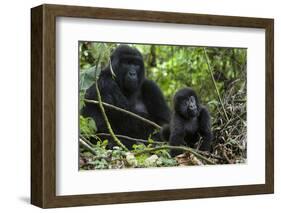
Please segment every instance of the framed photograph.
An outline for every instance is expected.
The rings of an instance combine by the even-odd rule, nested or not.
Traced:
[[[31,204],[44,208],[185,199],[274,193],[274,19],[193,14],[57,5],[42,5],[31,9],[31,198]]]

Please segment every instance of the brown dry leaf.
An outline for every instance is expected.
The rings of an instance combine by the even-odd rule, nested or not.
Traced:
[[[197,165],[204,165],[202,161],[197,158],[197,157],[190,153],[183,153],[185,154],[181,154],[175,157],[175,158],[177,161],[179,165],[180,166]]]

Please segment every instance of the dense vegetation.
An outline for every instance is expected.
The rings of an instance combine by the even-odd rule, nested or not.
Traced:
[[[169,149],[160,148],[166,145],[165,143],[156,143],[149,138],[147,142],[134,144],[132,152],[126,151],[119,146],[114,147],[112,150],[106,149],[107,141],[101,141],[96,133],[96,128],[94,120],[80,116],[80,169],[98,169],[117,168],[140,167],[189,165],[238,163],[242,163],[246,161],[246,132],[247,128],[246,119],[246,49],[232,48],[220,48],[154,45],[132,45],[140,50],[144,58],[147,78],[154,80],[159,86],[163,92],[167,102],[171,108],[172,97],[178,89],[188,86],[193,88],[199,96],[202,103],[208,107],[212,118],[212,128],[214,135],[214,151],[212,154],[204,153],[194,150],[173,158],[169,154]],[[80,108],[84,103],[84,95],[85,91],[94,81],[95,74],[108,64],[110,52],[119,44],[111,43],[102,43],[80,42],[79,47],[80,75]],[[90,137],[95,137],[99,141],[96,145],[90,142]],[[146,151],[153,147],[161,147],[153,152]]]

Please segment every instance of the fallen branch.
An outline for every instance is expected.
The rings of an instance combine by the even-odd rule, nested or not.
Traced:
[[[162,129],[160,128],[162,127],[157,124],[149,120],[138,115],[134,113],[121,108],[115,106],[104,102],[102,102],[102,106],[103,105],[109,108],[125,113],[133,117],[143,121],[144,122],[149,124],[153,126],[157,129]],[[99,101],[94,100],[84,99],[84,101],[89,103],[98,104],[99,106]]]
[[[123,135],[120,135],[116,134],[116,138],[117,137],[121,139],[125,139],[130,140],[136,142],[146,143],[155,144],[159,144],[161,145],[169,143],[165,141],[150,141],[142,139],[135,138]],[[223,160],[223,158],[217,155],[210,153],[205,152],[200,150],[195,150],[194,148],[194,151],[202,155],[213,158],[221,160]],[[110,134],[106,133],[97,133],[96,136],[111,136]]]
[[[204,156],[209,157],[220,160],[223,160],[223,158],[217,155],[210,153],[199,150],[196,150],[196,152]]]
[[[79,135],[80,139],[81,139],[85,142],[90,146],[94,145],[93,144],[81,134],[80,133],[80,137]]]
[[[210,164],[212,165],[216,164],[213,161],[205,157],[194,150],[192,148],[179,146],[174,146],[164,145],[166,146],[157,147],[143,150],[143,151],[136,152],[135,155],[140,155],[146,153],[148,153],[164,149],[170,149],[179,150],[191,153],[192,154],[198,158],[205,161]]]
[[[89,151],[94,155],[97,155],[96,151],[86,142],[81,138],[79,138],[79,142],[83,147]]]
[[[92,143],[90,142],[81,135],[80,134],[79,142],[82,147],[86,149],[94,155],[91,159],[91,161],[99,160],[104,159],[108,159],[108,156],[96,156],[98,155],[96,151],[92,148],[90,144]],[[90,165],[92,164],[88,162],[83,165]]]
[[[137,142],[145,143],[160,144],[164,144],[167,142],[157,141],[150,141],[142,139],[134,138],[128,136],[122,135],[120,135],[116,134],[116,137],[123,139],[125,139]],[[110,134],[106,133],[97,133],[96,136],[111,136]]]
[[[203,152],[198,150],[199,151],[196,151],[191,148],[186,147],[168,146],[161,146],[163,147],[159,147],[148,149],[145,150],[134,154],[136,155],[140,155],[149,152],[151,152],[163,149],[176,149],[186,151],[191,153],[202,160],[204,160],[209,163],[211,164],[215,164],[214,162],[208,159],[201,155],[203,155],[219,159],[223,159],[222,158],[216,155],[208,153]],[[94,149],[86,142],[81,138],[79,138],[79,141],[82,146],[93,154],[96,155],[97,155]],[[148,143],[148,141],[147,140],[131,138],[131,137],[120,135],[115,135],[118,137],[128,139],[128,140],[139,141]],[[110,134],[104,133],[99,133],[99,135],[111,136]],[[162,144],[166,142],[164,142],[154,141],[151,143],[157,143]]]
[[[226,152],[223,148],[222,153],[223,155],[229,164],[233,164],[233,161],[228,158],[230,157],[228,157]]]

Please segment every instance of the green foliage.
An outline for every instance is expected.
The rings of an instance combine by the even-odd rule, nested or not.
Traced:
[[[96,77],[98,78],[99,75],[101,71],[105,66],[109,64],[110,60],[109,60],[111,52],[116,46],[116,44],[97,43],[85,42],[80,42],[79,45],[80,68],[79,81],[79,91],[83,93],[84,93],[86,89],[90,87],[94,82]]]
[[[136,159],[139,165],[145,165],[145,161],[150,155],[148,153],[144,153],[146,154],[143,154],[136,156]],[[136,152],[145,150],[147,148],[145,144],[134,144],[133,147],[133,151]]]
[[[147,147],[142,144],[136,145],[132,151],[133,152],[126,152],[122,149],[116,145],[112,150],[107,150],[107,142],[103,141],[103,142],[99,141],[96,145],[91,146],[94,151],[95,149],[96,156],[86,150],[80,147],[80,169],[82,170],[95,169],[93,170],[105,169],[109,169],[132,168],[139,168],[158,167],[162,167],[177,166],[178,164],[176,160],[172,158],[164,152],[159,152],[157,151],[153,154],[146,153],[138,155],[135,155],[134,153],[141,150],[145,150]]]
[[[93,135],[94,135],[97,130],[97,128],[95,122],[92,118],[85,118],[82,116],[80,116],[80,134],[87,138],[89,138]]]
[[[110,54],[112,50],[118,45],[114,43],[103,43],[83,42],[79,42],[79,52],[80,66],[80,70],[87,69],[97,66],[105,67],[108,63]]]
[[[79,87],[81,92],[85,91],[87,89],[93,84],[93,80],[95,79],[96,73],[96,67],[92,67],[87,69],[82,69],[80,72],[80,81],[79,83],[80,87]]]

